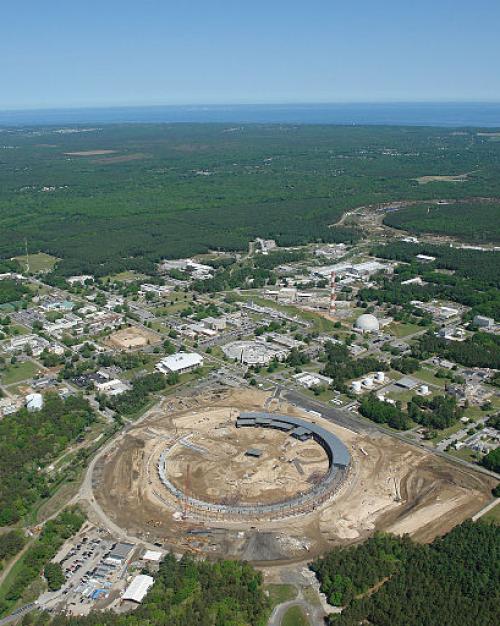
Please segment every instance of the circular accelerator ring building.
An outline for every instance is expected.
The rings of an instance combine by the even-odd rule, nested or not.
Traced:
[[[280,518],[309,512],[330,498],[338,489],[347,475],[351,461],[350,453],[344,443],[334,434],[317,424],[297,417],[259,412],[241,412],[235,423],[237,428],[268,428],[280,430],[301,441],[314,440],[325,450],[328,460],[328,469],[320,481],[309,490],[289,499],[271,504],[241,504],[230,505],[205,501],[190,496],[177,487],[169,480],[167,468],[169,449],[165,449],[160,456],[158,464],[159,478],[172,496],[193,514],[216,519],[228,518],[233,519],[243,518],[268,519]]]

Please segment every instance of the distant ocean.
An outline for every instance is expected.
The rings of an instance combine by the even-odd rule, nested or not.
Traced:
[[[56,109],[0,111],[0,126],[75,125],[126,123],[228,123],[235,124],[254,123],[365,125],[396,125],[450,127],[500,127],[500,103],[354,103],[350,104],[216,105],[124,107]]]

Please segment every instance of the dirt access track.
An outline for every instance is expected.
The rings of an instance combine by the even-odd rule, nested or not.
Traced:
[[[244,434],[233,426],[239,411],[263,409],[269,395],[259,390],[223,390],[204,393],[196,397],[169,397],[144,420],[121,435],[95,465],[92,478],[94,495],[108,519],[131,537],[178,551],[189,550],[199,554],[240,558],[262,564],[280,563],[309,559],[335,545],[345,545],[362,539],[377,530],[409,534],[420,541],[430,541],[480,510],[489,500],[494,481],[487,476],[382,434],[358,434],[312,415],[280,400],[272,399],[265,410],[299,416],[317,422],[337,435],[348,446],[352,459],[350,473],[334,496],[306,514],[270,521],[204,520],[189,514],[183,519],[183,502],[172,500],[158,476],[157,463],[161,451],[174,442],[176,446],[169,471],[173,482],[188,489],[189,495],[223,502],[237,498],[253,502],[271,502],[285,494],[294,494],[319,478],[327,465],[320,449],[312,442],[296,442],[276,431],[248,428]],[[263,455],[258,459],[246,457],[245,452],[250,446],[260,448]]]

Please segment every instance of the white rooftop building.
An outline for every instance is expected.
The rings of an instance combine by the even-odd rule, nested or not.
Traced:
[[[109,396],[115,396],[120,395],[130,389],[130,386],[119,379],[114,378],[101,383],[96,383],[96,389],[100,392],[105,394]]]
[[[154,579],[150,576],[146,575],[137,575],[132,581],[125,591],[122,597],[123,600],[129,600],[140,604],[146,595],[149,589],[154,583]]]
[[[42,394],[38,393],[33,393],[26,396],[26,407],[29,412],[33,412],[41,410],[43,407],[43,398]]]
[[[363,332],[379,332],[380,326],[378,319],[374,315],[370,314],[361,314],[357,319],[355,323],[355,328]]]
[[[91,275],[75,275],[77,276],[72,276],[67,278],[66,280],[70,285],[79,284],[83,284],[87,281],[93,281],[95,276]]]
[[[182,373],[189,372],[203,365],[203,357],[197,353],[179,352],[164,358],[155,365],[156,369],[162,373],[166,374],[173,373]]]
[[[158,551],[150,550],[146,550],[142,558],[143,560],[147,561],[158,562],[161,560],[162,556],[162,552]]]
[[[320,374],[314,373],[304,372],[294,375],[294,377],[298,383],[309,389],[313,387],[319,386],[323,384],[325,385],[329,385],[333,382],[331,378]]]

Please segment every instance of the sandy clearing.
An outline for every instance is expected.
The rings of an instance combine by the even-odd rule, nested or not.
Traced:
[[[464,182],[468,177],[468,172],[463,174],[455,175],[431,175],[418,177],[412,180],[416,180],[420,185],[424,185],[433,182]]]
[[[115,154],[119,151],[115,150],[102,149],[98,150],[79,151],[71,152],[65,152],[64,154],[67,156],[79,156],[83,157],[90,156],[97,156],[111,154]]]

